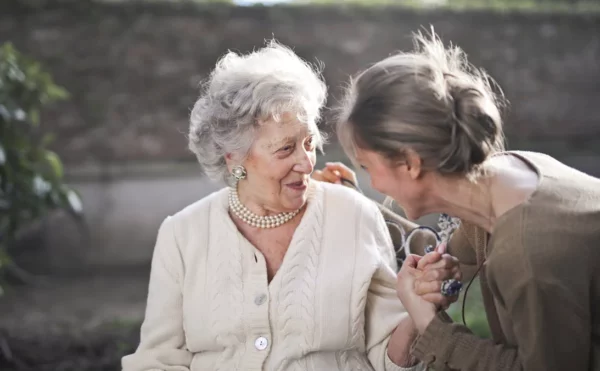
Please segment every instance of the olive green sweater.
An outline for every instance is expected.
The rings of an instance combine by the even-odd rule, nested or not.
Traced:
[[[462,325],[454,324],[443,311],[432,322],[414,344],[413,354],[437,370],[490,371],[526,370],[531,371],[571,371],[600,370],[600,179],[594,178],[567,166],[546,155],[528,152],[510,152],[532,166],[539,174],[539,186],[527,201],[504,214],[497,220],[493,235],[489,235],[483,230],[464,223],[454,235],[449,244],[449,252],[461,258],[461,263],[470,266],[483,264],[480,274],[481,289],[493,339],[480,339]]]

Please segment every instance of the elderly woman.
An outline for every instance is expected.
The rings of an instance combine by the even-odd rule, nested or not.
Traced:
[[[191,114],[189,142],[206,174],[213,179],[227,181],[229,185],[165,219],[159,230],[153,257],[146,313],[141,332],[141,342],[136,352],[122,359],[124,371],[159,370],[379,370],[419,369],[423,367],[408,355],[416,330],[397,297],[394,253],[383,219],[374,203],[351,190],[311,180],[317,150],[324,141],[316,125],[327,92],[318,71],[281,45],[272,42],[267,47],[246,55],[228,54],[218,62]],[[433,268],[429,283],[439,286],[442,279],[460,276],[456,261],[449,257],[432,254],[427,257]],[[430,299],[436,306],[445,307],[456,298],[442,296],[434,290]]]
[[[461,257],[461,262],[480,267],[480,283],[493,340],[479,338],[462,325],[456,324],[423,297],[420,272],[426,265],[413,256],[407,257],[398,276],[398,295],[415,323],[420,335],[414,346],[413,355],[440,370],[498,371],[537,370],[600,370],[600,228],[600,180],[569,167],[544,154],[529,152],[507,152],[502,148],[503,134],[499,104],[486,75],[468,64],[462,51],[457,46],[447,50],[439,39],[417,34],[415,51],[392,56],[373,65],[353,79],[341,111],[338,133],[349,156],[369,173],[372,187],[396,200],[411,220],[432,213],[443,213],[457,217],[464,222],[447,247],[449,253]]]

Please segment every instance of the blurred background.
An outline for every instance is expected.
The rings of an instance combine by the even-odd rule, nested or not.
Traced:
[[[0,351],[0,370],[118,370],[121,356],[135,349],[145,305],[150,260],[159,223],[168,215],[223,186],[206,180],[186,145],[187,117],[199,93],[199,84],[226,50],[246,52],[264,45],[265,39],[275,38],[309,61],[322,61],[325,65],[324,75],[330,90],[328,105],[333,107],[348,76],[394,52],[411,48],[410,33],[432,25],[444,41],[461,45],[473,63],[484,68],[498,81],[511,105],[505,118],[509,149],[543,151],[591,175],[600,176],[600,0],[452,0],[342,1],[326,0],[250,1],[4,0],[0,0]],[[467,325],[483,336],[488,336],[476,282],[469,291],[466,309]],[[318,168],[326,161],[347,161],[333,138],[319,159]],[[382,196],[369,188],[369,179],[359,170],[359,182],[368,196],[381,202]],[[323,130],[330,131],[330,114],[326,110]],[[457,320],[462,312],[459,304],[451,310]],[[435,216],[419,221],[434,226]]]

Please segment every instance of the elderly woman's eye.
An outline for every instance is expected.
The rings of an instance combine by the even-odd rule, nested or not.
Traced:
[[[293,149],[293,146],[291,145],[287,145],[283,147],[279,150],[285,152],[289,151]]]

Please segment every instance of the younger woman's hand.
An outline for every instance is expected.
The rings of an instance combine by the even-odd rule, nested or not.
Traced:
[[[417,270],[419,273],[415,279],[414,286],[415,293],[424,299],[436,305],[438,309],[447,310],[450,305],[458,300],[458,294],[450,296],[446,296],[442,295],[441,289],[444,282],[452,279],[460,281],[462,276],[458,259],[446,253],[443,250],[439,249],[427,254],[420,259],[417,264]]]
[[[352,182],[358,187],[357,177],[355,172],[341,162],[332,162],[330,163],[326,163],[326,166],[321,170],[315,170],[312,175],[312,178],[316,180],[327,182],[335,184],[343,184],[340,178],[344,178]]]

